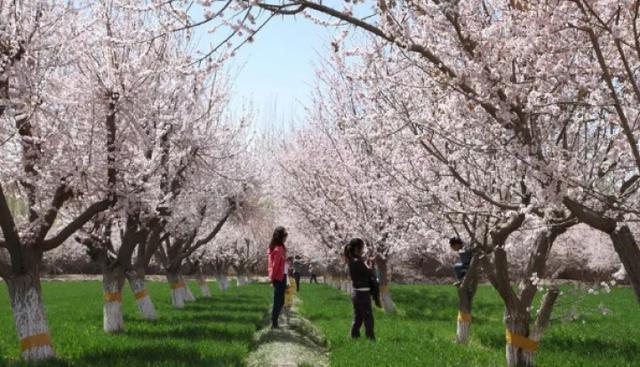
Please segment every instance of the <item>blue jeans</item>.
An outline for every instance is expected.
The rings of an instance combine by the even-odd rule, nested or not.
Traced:
[[[468,269],[466,265],[461,262],[456,262],[453,267],[455,275],[458,280],[462,280],[465,276]]]
[[[278,321],[280,313],[284,304],[285,294],[287,281],[285,276],[283,280],[279,281],[274,281],[273,284],[274,292],[272,314],[272,326],[277,327],[278,325]]]

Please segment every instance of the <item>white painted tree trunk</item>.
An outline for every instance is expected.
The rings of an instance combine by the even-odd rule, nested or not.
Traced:
[[[143,278],[137,275],[133,275],[128,277],[129,284],[132,291],[136,300],[137,305],[143,319],[148,320],[157,320],[157,313],[155,307],[145,286],[145,282]]]
[[[529,331],[529,317],[526,311],[520,311],[513,310],[505,319],[505,323],[508,331],[507,334],[506,353],[507,367],[533,367],[535,364],[535,350],[527,350],[516,344],[527,344]],[[517,339],[521,339],[525,342],[517,340]]]
[[[463,318],[458,317],[457,323],[456,340],[458,344],[466,345],[468,343],[470,332],[471,320],[461,319]]]
[[[506,353],[507,365],[510,367],[535,367],[535,353],[529,351],[523,350],[510,344],[506,344]]]
[[[112,273],[108,272],[103,272],[103,293],[104,297],[103,312],[103,327],[105,332],[110,333],[116,333],[124,330],[124,323],[122,307],[122,288],[124,284],[124,275],[116,271]]]
[[[196,299],[189,286],[187,281],[186,281],[181,277],[182,282],[185,284],[184,289],[185,294],[184,298],[185,302],[192,302],[196,301]]]
[[[7,280],[10,295],[14,321],[16,329],[20,342],[21,352],[22,358],[26,361],[36,361],[51,358],[55,356],[49,335],[48,324],[41,293],[39,276],[36,274],[19,276]]]
[[[226,276],[227,275],[217,275],[216,278],[218,286],[221,291],[225,291],[228,287],[228,280]]]
[[[380,297],[380,301],[385,312],[386,313],[396,313],[396,307],[392,299],[388,286],[390,279],[388,268],[387,259],[377,256],[376,259],[376,265],[379,272],[379,277],[380,285],[379,289]]]
[[[171,291],[171,301],[174,308],[180,309],[184,308],[185,304],[186,290],[186,284],[182,281],[181,276],[174,274],[168,273],[167,278],[170,285]]]
[[[385,312],[386,313],[395,313],[396,311],[396,307],[391,297],[390,290],[389,292],[388,286],[384,285],[380,285],[380,301]]]
[[[200,280],[199,278],[198,283],[202,296],[205,298],[211,298],[211,295],[210,290],[206,281],[207,280],[201,279]]]

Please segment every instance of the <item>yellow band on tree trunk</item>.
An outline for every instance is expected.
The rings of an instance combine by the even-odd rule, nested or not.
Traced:
[[[105,292],[104,295],[104,301],[107,302],[122,302],[122,296],[120,292],[110,293],[112,292]]]
[[[184,282],[175,282],[177,283],[170,283],[171,289],[178,289],[186,286]]]
[[[520,335],[512,333],[510,330],[506,329],[506,339],[507,343],[515,347],[531,352],[537,352],[539,343],[536,341]]]
[[[51,346],[51,341],[50,337],[48,333],[41,333],[24,338],[20,341],[20,345],[21,351],[25,351],[34,348],[44,346]]]
[[[461,310],[459,310],[457,318],[458,321],[463,322],[471,322],[472,317],[470,316],[472,315]]]
[[[140,300],[147,296],[148,292],[146,289],[144,289],[140,291],[135,293],[134,296],[136,300]]]

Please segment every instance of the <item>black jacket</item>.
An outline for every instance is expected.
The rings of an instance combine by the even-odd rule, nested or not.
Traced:
[[[349,258],[348,266],[350,275],[352,282],[353,288],[367,288],[371,287],[371,279],[373,278],[373,274],[372,270],[365,265],[364,260],[360,257]]]

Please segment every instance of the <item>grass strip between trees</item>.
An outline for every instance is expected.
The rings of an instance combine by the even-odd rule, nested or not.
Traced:
[[[457,305],[456,287],[451,286],[421,285],[392,286],[391,290],[398,309],[396,315],[386,315],[379,310],[374,311],[377,342],[373,343],[363,339],[353,341],[349,336],[352,313],[351,299],[344,293],[328,286],[303,284],[298,295],[303,301],[300,307],[300,313],[311,321],[322,331],[329,341],[331,367],[358,366],[465,366],[504,366],[505,329],[502,320],[504,308],[496,292],[489,286],[480,286],[474,304],[470,343],[466,347],[455,344]],[[538,362],[538,366],[561,367],[577,366],[586,367],[605,366],[628,367],[638,366],[640,359],[640,314],[631,288],[618,288],[607,294],[600,294],[587,297],[577,309],[587,311],[577,314],[577,320],[569,322],[553,320],[548,333],[541,341]],[[556,319],[575,306],[570,297],[562,295],[551,319]],[[538,299],[533,305],[539,305]]]
[[[102,331],[102,287],[99,281],[43,282],[44,299],[51,328],[51,336],[59,359],[37,365],[49,367],[136,367],[140,366],[167,367],[181,367],[244,366],[252,344],[253,337],[271,300],[270,288],[263,284],[253,284],[220,292],[213,283],[210,287],[214,297],[190,303],[182,310],[173,309],[170,304],[170,291],[168,283],[148,282],[148,289],[158,309],[159,319],[153,322],[142,320],[131,292],[123,292],[123,305],[125,317],[125,332],[114,335],[108,335]],[[0,367],[31,366],[19,360],[18,342],[11,314],[7,291],[3,289],[0,293]],[[195,282],[189,282],[194,295],[199,296]]]

